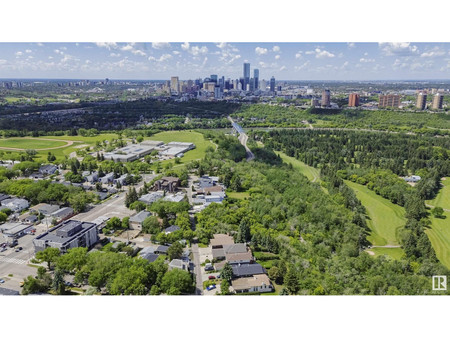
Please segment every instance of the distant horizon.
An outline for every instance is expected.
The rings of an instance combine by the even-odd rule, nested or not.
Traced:
[[[379,43],[269,43],[252,42],[248,43],[174,42],[117,43],[113,42],[83,43],[0,43],[0,73],[3,78],[12,79],[98,79],[110,78],[117,80],[152,81],[169,80],[171,76],[177,76],[181,79],[194,79],[208,77],[213,74],[227,78],[238,79],[243,76],[243,63],[250,63],[250,78],[255,68],[259,70],[259,79],[269,80],[273,76],[279,81],[414,81],[444,81],[450,79],[450,43],[409,42]]]

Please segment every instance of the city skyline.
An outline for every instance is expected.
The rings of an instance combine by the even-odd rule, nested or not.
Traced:
[[[250,63],[250,73],[259,68],[259,79],[269,81],[273,75],[277,80],[346,81],[397,80],[437,80],[450,78],[450,43],[187,43],[114,43],[52,43],[0,43],[0,78],[39,78],[58,79],[87,78],[91,79],[102,78],[137,80],[160,80],[178,76],[180,80],[202,78],[215,74],[233,79],[242,77],[244,63]]]

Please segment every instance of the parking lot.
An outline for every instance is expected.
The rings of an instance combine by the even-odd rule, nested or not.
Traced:
[[[6,251],[0,252],[0,279],[4,279],[5,283],[0,284],[1,287],[7,288],[19,291],[21,290],[20,283],[25,278],[30,275],[36,275],[36,268],[27,265],[34,256],[34,249],[32,241],[38,235],[45,231],[45,226],[36,226],[36,235],[33,235],[28,234],[19,238],[18,239],[18,246],[11,248],[7,247]],[[1,235],[0,236],[0,243],[4,243],[8,240]],[[19,247],[23,247],[20,251],[16,252]]]

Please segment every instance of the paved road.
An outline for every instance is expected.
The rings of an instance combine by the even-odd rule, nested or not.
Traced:
[[[72,218],[81,221],[91,222],[102,216],[107,217],[114,217],[114,216],[122,218],[124,217],[133,215],[135,211],[129,209],[125,206],[124,202],[128,189],[125,187],[125,191],[118,194],[114,196],[105,202],[98,205],[96,205],[86,212],[77,215]],[[151,181],[156,175],[151,174],[143,175],[143,180],[135,186],[136,190],[142,188],[144,181],[147,182]]]
[[[191,247],[193,255],[194,265],[194,271],[196,278],[196,295],[202,295],[203,291],[203,287],[201,269],[200,261],[199,250],[198,244],[192,244],[192,247]]]
[[[248,147],[247,145],[248,137],[243,130],[241,126],[234,122],[234,120],[230,117],[232,116],[228,116],[228,119],[232,124],[235,129],[239,134],[239,136],[238,138],[240,142],[245,148],[247,161],[250,161],[254,159],[255,157],[254,155]]]

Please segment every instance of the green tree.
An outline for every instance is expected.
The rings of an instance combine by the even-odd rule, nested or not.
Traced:
[[[69,249],[66,253],[60,256],[56,263],[56,267],[64,271],[73,272],[81,270],[83,266],[87,263],[87,253],[88,249],[84,247],[79,247],[77,248],[73,248]]]
[[[192,294],[195,288],[193,284],[192,276],[189,272],[179,269],[173,269],[165,274],[162,280],[161,286],[161,290],[167,294]]]
[[[434,217],[439,218],[443,218],[444,212],[443,208],[441,207],[436,207],[432,209],[432,213]]]
[[[177,242],[175,242],[169,247],[168,252],[168,259],[170,260],[174,259],[178,259],[182,256],[183,250],[183,246],[181,243]]]
[[[299,280],[297,275],[293,268],[294,267],[290,267],[287,272],[287,273],[284,278],[285,286],[289,293],[289,294],[294,295],[299,291]]]
[[[46,292],[48,289],[41,281],[37,279],[32,276],[28,276],[28,277],[24,279],[24,284],[22,290],[22,294],[25,295]]]
[[[221,289],[221,295],[226,295],[230,294],[229,287],[230,289],[230,285],[228,281],[224,279],[224,281],[223,279],[220,285]]]
[[[225,280],[230,283],[232,283],[231,282],[233,275],[233,271],[231,265],[227,262],[226,262],[221,272],[221,278]]]
[[[148,216],[150,217],[145,218],[142,224],[142,230],[144,233],[155,234],[159,233],[161,229],[161,225],[159,222],[157,217],[153,216]]]
[[[56,269],[54,275],[54,276],[52,284],[52,288],[58,295],[62,295],[65,294],[65,287],[64,274],[63,270],[59,269]]]
[[[57,248],[48,247],[42,251],[37,252],[35,256],[37,260],[41,261],[42,262],[47,262],[49,271],[51,268],[52,264],[56,263],[60,255],[60,250]]]

